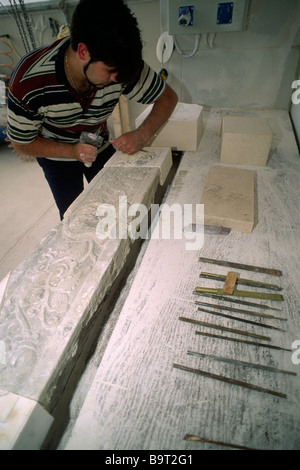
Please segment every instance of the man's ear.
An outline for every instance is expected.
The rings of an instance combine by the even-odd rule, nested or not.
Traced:
[[[78,45],[77,52],[79,59],[85,62],[89,62],[91,58],[89,51],[87,47],[84,43],[79,43]]]

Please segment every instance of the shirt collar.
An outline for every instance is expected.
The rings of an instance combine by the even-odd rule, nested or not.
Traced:
[[[64,64],[65,53],[68,48],[70,44],[70,39],[69,37],[61,40],[61,44],[60,45],[55,59],[56,63],[56,71],[57,81],[64,84],[68,86],[68,81],[65,73]]]

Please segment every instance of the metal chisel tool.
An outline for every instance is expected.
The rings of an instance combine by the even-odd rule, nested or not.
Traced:
[[[252,302],[238,299],[234,298],[231,296],[226,296],[210,293],[205,292],[199,293],[201,292],[194,291],[193,294],[196,295],[203,297],[212,298],[212,299],[224,301],[237,304],[259,308],[267,309],[277,311],[281,311],[281,309],[275,308],[268,305],[263,304],[259,304]]]
[[[237,343],[245,344],[257,347],[261,347],[275,350],[282,351],[292,352],[292,350],[267,343],[259,343],[247,340],[245,340],[219,335],[204,332],[196,331],[195,334],[200,336],[207,337],[214,339],[218,339],[225,340]]]
[[[287,319],[285,318],[281,318],[273,315],[256,312],[244,309],[233,308],[228,306],[229,307],[222,305],[209,303],[207,302],[195,301],[195,304],[211,308],[216,308],[216,309],[228,311],[236,313],[240,313],[249,315],[256,316],[268,319],[273,319],[283,321],[287,321]]]
[[[217,312],[199,307],[198,310],[203,312],[206,313],[218,316],[232,320],[233,320],[257,326],[264,328],[277,330],[279,331],[283,331],[283,330],[273,326],[259,323],[242,318],[238,317],[236,317],[222,313]]]
[[[287,398],[287,395],[282,393],[271,390],[266,389],[259,386],[235,380],[228,377],[216,375],[199,369],[195,369],[181,365],[177,364],[173,364],[173,367],[181,370],[189,372],[209,378],[224,382],[229,384],[243,387],[248,389],[270,394],[282,398]]]
[[[264,336],[248,332],[247,331],[234,329],[222,326],[222,325],[208,323],[183,317],[179,317],[179,320],[185,322],[207,327],[209,328],[216,329],[232,333],[239,334],[245,336],[254,338],[265,341],[271,341],[271,338],[269,337]]]
[[[197,442],[201,442],[216,445],[223,447],[227,447],[239,450],[251,451],[258,450],[256,449],[247,447],[236,444],[227,443],[219,441],[208,440],[208,439],[193,435],[187,434],[186,434],[184,438],[184,440],[188,441]]]
[[[251,271],[268,274],[278,276],[282,276],[282,271],[278,270],[261,267],[260,267],[238,263],[219,260],[217,260],[205,258],[200,257],[199,260],[200,262],[218,265],[231,268],[244,270]]]
[[[271,372],[276,373],[280,373],[294,376],[298,376],[295,372],[283,370],[268,366],[259,364],[255,364],[238,360],[234,359],[225,358],[213,355],[211,355],[203,353],[191,351],[187,351],[188,356],[189,355],[198,357],[211,359],[220,362],[246,367],[262,370]]]
[[[282,295],[280,294],[267,293],[261,292],[243,291],[235,290],[232,295],[235,297],[244,297],[249,298],[262,299],[276,301],[283,301],[284,299]],[[210,293],[214,294],[221,295],[224,293],[222,289],[218,289],[202,287],[196,287],[195,291],[201,293]],[[231,298],[231,295],[227,296]]]
[[[251,287],[255,287],[264,289],[268,289],[277,291],[281,291],[282,289],[280,286],[256,281],[248,280],[250,279],[237,278],[237,284],[239,285],[243,285]],[[208,279],[213,280],[225,282],[226,280],[226,276],[217,274],[208,273],[202,272],[200,276],[200,278]]]
[[[226,235],[230,234],[231,230],[230,228],[221,227],[215,226],[204,225],[196,224],[191,224],[187,226],[184,229],[185,232],[196,232],[203,233],[206,235]]]

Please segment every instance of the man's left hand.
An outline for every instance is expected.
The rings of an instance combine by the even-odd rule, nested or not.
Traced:
[[[140,131],[136,130],[123,134],[119,138],[110,140],[110,142],[116,150],[120,151],[125,154],[132,155],[138,152],[144,147],[146,143]]]

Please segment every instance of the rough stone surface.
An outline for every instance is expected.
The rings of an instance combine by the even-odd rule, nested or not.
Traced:
[[[145,148],[133,155],[125,154],[121,152],[116,152],[106,165],[106,166],[129,167],[139,167],[141,166],[149,168],[158,168],[160,172],[160,185],[163,186],[172,167],[172,153],[170,148],[156,148],[152,148]]]
[[[172,115],[166,124],[161,129],[151,143],[151,146],[160,147],[170,147],[175,150],[182,151],[195,151],[198,149],[203,133],[203,107],[196,104],[192,104],[178,103]],[[136,127],[138,128],[143,122],[149,114],[152,109],[153,105],[150,105],[136,120]]]
[[[266,166],[268,160],[272,142],[272,134],[267,119],[263,118],[252,118],[240,116],[224,116],[222,126],[221,163],[226,164],[251,165],[256,166]]]
[[[226,227],[236,231],[250,233],[253,229],[255,221],[255,172],[250,170],[243,170],[239,169],[216,166],[211,168],[208,174],[201,199],[201,204],[204,204],[204,215],[205,224]]]

